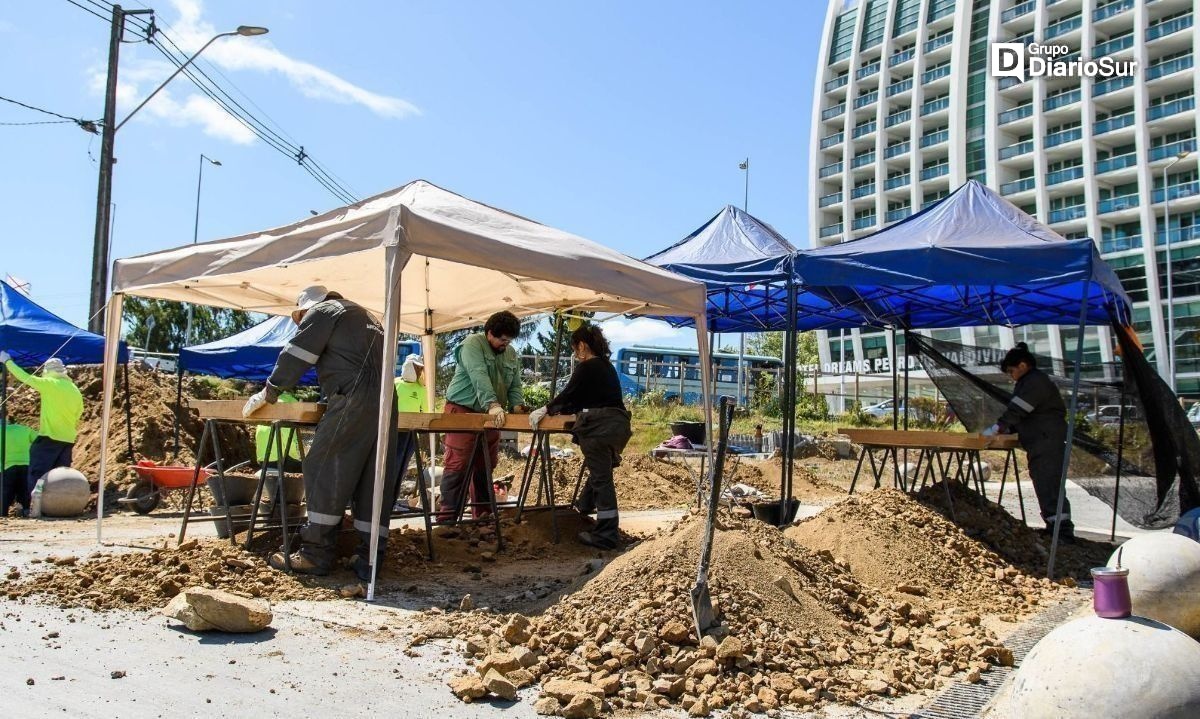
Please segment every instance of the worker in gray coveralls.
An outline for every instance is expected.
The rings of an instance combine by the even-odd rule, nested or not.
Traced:
[[[303,476],[309,521],[300,529],[301,548],[291,556],[291,568],[298,573],[325,575],[334,567],[336,538],[349,502],[360,543],[351,565],[361,580],[370,581],[369,541],[374,481],[383,340],[382,326],[362,307],[321,286],[311,286],[301,293],[292,316],[299,329],[282,351],[264,389],[250,398],[242,411],[247,418],[265,404],[274,403],[282,391],[293,386],[314,364],[326,408],[316,428],[313,443],[303,459]],[[381,532],[377,558],[382,561],[386,541],[390,506],[384,506],[380,517]],[[383,497],[392,497],[395,480],[394,466],[386,467]],[[272,553],[268,563],[278,570],[286,567],[283,552]],[[396,432],[392,427],[387,457],[396,455]],[[393,426],[396,420],[394,399],[391,403]]]

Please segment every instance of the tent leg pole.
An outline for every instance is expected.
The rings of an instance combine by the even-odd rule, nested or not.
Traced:
[[[1121,402],[1121,408],[1119,412],[1119,419],[1115,478],[1110,535],[1110,541],[1115,543],[1115,532],[1118,510],[1120,481],[1123,458],[1123,441],[1125,425],[1125,414],[1124,409],[1126,397],[1122,385]]]
[[[1065,498],[1067,477],[1076,420],[1082,361],[1084,334],[1088,304],[1088,298],[1086,294],[1081,300],[1080,316],[1078,324],[1075,357],[1075,365],[1073,369],[1071,402],[1069,407],[1068,428],[1064,448],[1064,454],[1059,484],[1054,526],[1052,530],[1052,539],[1047,568],[1047,578],[1053,579],[1056,554],[1059,542],[1059,536],[1062,523],[1060,519]]]
[[[177,387],[175,408],[174,431],[174,453],[177,458],[180,450],[180,433],[183,374],[181,367],[177,377]]]
[[[0,362],[0,474],[4,470],[6,462],[7,425],[8,375],[6,364]],[[2,507],[6,512],[9,507]]]
[[[123,368],[123,380],[125,399],[125,409],[128,461],[133,462],[135,458],[132,434],[132,422],[131,397],[129,379],[128,361]]]

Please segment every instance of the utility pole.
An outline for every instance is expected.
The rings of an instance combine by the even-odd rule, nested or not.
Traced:
[[[153,10],[147,9],[126,11],[119,5],[114,5],[112,11],[108,68],[99,171],[91,285],[89,308],[88,330],[98,334],[104,334],[104,319],[102,310],[106,303],[108,288],[108,266],[110,235],[110,206],[112,195],[113,158],[115,135],[117,127],[115,117],[116,109],[119,53],[126,15],[152,14]]]

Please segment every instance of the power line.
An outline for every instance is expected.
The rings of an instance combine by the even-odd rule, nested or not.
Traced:
[[[52,122],[6,123],[0,123],[0,124],[13,125],[56,124],[70,122],[75,124],[86,131],[94,134],[98,133],[98,127],[99,121],[92,121],[71,117],[31,105],[5,97],[0,96],[0,100],[14,104],[30,110],[52,116],[61,120]]]

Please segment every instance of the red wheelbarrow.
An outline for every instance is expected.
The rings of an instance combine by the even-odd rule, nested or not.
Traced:
[[[195,467],[161,465],[149,460],[140,460],[133,467],[139,478],[138,482],[128,490],[125,497],[118,500],[118,503],[130,506],[139,514],[149,514],[158,506],[164,494],[169,491],[189,488],[196,471]],[[198,486],[206,484],[209,477],[215,475],[215,462],[200,469],[197,481]],[[227,472],[250,463],[246,461],[228,468]]]

